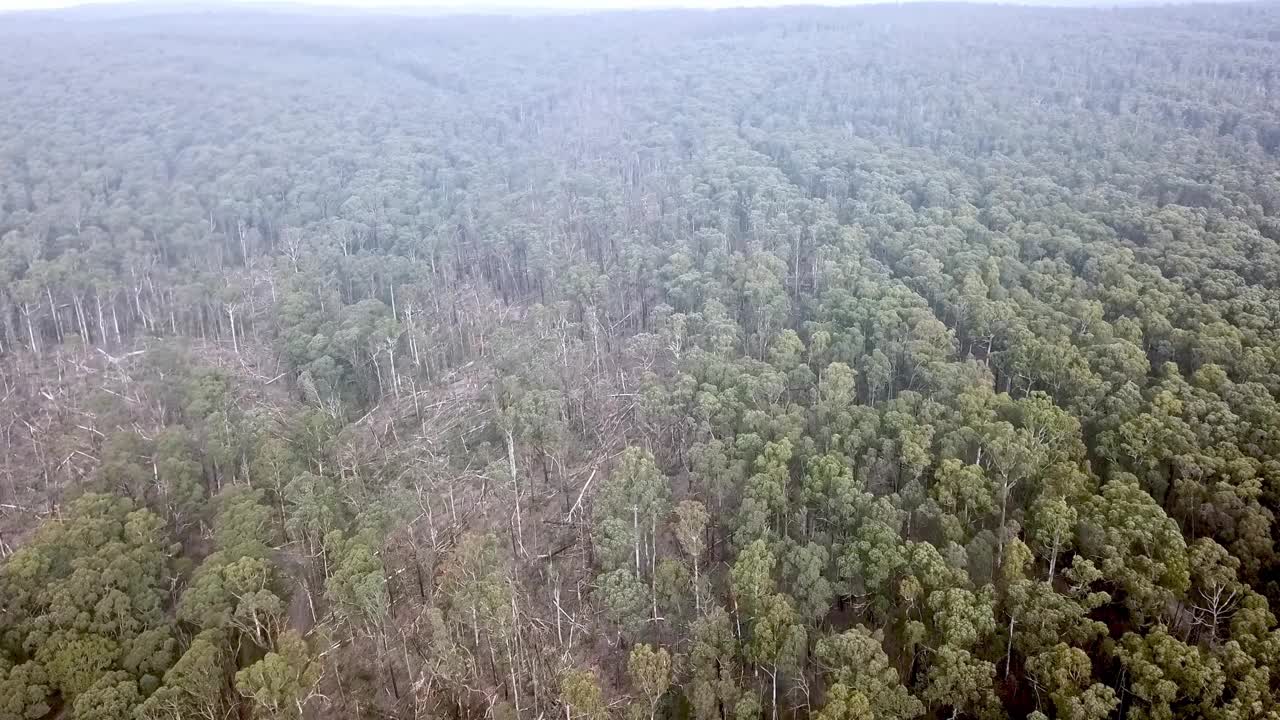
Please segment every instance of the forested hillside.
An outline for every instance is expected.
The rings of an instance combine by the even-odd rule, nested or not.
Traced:
[[[145,16],[87,10],[0,18],[0,720],[462,719],[466,720],[788,720],[1280,718],[1280,566],[1274,533],[1280,482],[1280,6],[1245,4],[1108,10],[933,5],[502,18],[435,18],[204,10]]]

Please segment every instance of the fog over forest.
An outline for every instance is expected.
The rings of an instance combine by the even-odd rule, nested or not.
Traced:
[[[1280,506],[1280,5],[1255,3],[1082,8],[941,4],[463,15],[264,5],[147,3],[0,15],[0,720],[1280,720],[1280,567],[1274,522]]]
[[[644,11],[681,9],[696,10],[726,10],[744,8],[776,8],[788,6],[825,7],[851,7],[880,4],[875,0],[0,0],[0,11],[55,10],[84,7],[132,13],[145,13],[201,10],[272,9],[294,12],[326,12],[369,11],[404,15],[425,14],[549,14],[637,10]],[[1010,5],[1057,7],[1116,7],[1179,4],[1158,0],[1011,0]],[[899,4],[931,1],[927,0],[899,0]],[[1210,2],[1230,2],[1234,0],[1206,0]]]

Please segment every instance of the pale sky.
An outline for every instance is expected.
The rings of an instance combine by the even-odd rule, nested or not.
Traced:
[[[488,10],[499,9],[646,9],[679,7],[694,8],[764,7],[788,5],[847,5],[864,4],[878,0],[230,0],[231,4],[253,5],[261,3],[311,5],[327,7],[386,8],[440,8],[454,10],[478,7]],[[0,10],[50,9],[86,5],[127,4],[128,0],[0,0]],[[178,6],[194,4],[191,0],[177,0],[171,4]],[[144,0],[151,6],[170,4],[153,0]]]

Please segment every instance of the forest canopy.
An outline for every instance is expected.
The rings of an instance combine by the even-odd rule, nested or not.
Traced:
[[[1273,532],[1280,503],[1280,6],[1265,4],[1076,9],[927,5],[494,17],[422,17],[292,10],[70,11],[0,16],[0,712],[0,720],[368,719],[564,720],[1273,719],[1280,717],[1280,565]]]

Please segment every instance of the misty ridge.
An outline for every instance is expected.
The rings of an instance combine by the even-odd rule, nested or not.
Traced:
[[[0,720],[1112,720],[1274,720],[1280,716],[1280,569],[1274,526],[1280,503],[1280,5],[1253,3],[1078,7],[936,3],[598,12],[570,2],[367,8],[270,3],[138,3],[0,14],[0,648]]]

